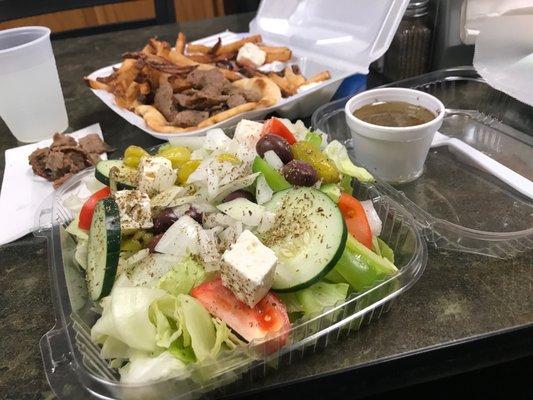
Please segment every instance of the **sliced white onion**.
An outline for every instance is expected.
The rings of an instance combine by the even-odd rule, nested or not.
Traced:
[[[270,201],[273,195],[273,190],[271,189],[263,175],[261,175],[257,178],[256,185],[256,200],[258,204],[262,205],[267,202]]]
[[[178,219],[163,235],[157,244],[155,250],[160,253],[178,256],[180,257],[184,256],[188,253],[193,254],[198,254],[199,250],[198,236],[198,232],[201,227],[197,222],[190,217],[185,215]]]
[[[283,161],[282,161],[276,153],[272,150],[268,150],[268,151],[264,153],[264,158],[267,163],[273,168],[277,170],[280,170],[284,165]]]
[[[216,207],[222,212],[247,226],[254,227],[260,224],[264,214],[265,208],[244,198],[236,198],[236,199],[220,204]]]
[[[234,181],[222,186],[220,186],[218,192],[212,196],[209,196],[209,200],[215,202],[221,200],[229,194],[234,191],[245,188],[253,184],[255,180],[260,173],[254,173],[247,176],[234,180]]]
[[[206,132],[205,141],[203,146],[205,150],[213,151],[217,150],[219,151],[226,152],[231,144],[232,144],[232,140],[225,134],[223,130],[219,128],[211,129]]]
[[[382,222],[377,213],[375,209],[371,200],[361,201],[363,207],[373,236],[379,236],[381,232],[382,226]]]

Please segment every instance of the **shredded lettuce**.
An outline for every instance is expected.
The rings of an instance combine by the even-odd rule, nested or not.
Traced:
[[[87,267],[88,259],[87,261],[88,253],[88,240],[85,240],[79,239],[79,241],[77,242],[75,251],[74,256],[75,261],[85,270]]]
[[[135,383],[156,381],[166,379],[186,373],[186,366],[184,362],[173,356],[170,352],[166,351],[154,357],[143,354],[138,354],[131,357],[129,361],[124,367],[120,369],[121,381],[125,383]]]
[[[348,283],[330,283],[321,281],[309,287],[292,293],[279,293],[278,296],[285,306],[288,313],[298,316],[302,316],[319,313],[325,308],[335,305],[338,302],[346,299],[349,287]]]
[[[198,361],[201,361],[209,357],[215,346],[216,340],[216,331],[211,317],[208,311],[193,297],[186,295],[179,295],[178,298],[184,314],[185,325],[191,337],[191,345]]]
[[[168,272],[160,278],[157,286],[172,295],[176,296],[179,294],[188,294],[190,290],[202,282],[205,278],[205,272],[202,266],[190,257],[185,257]]]
[[[113,288],[112,292],[108,299],[102,303],[103,307],[102,317],[96,322],[91,331],[92,338],[97,342],[102,343],[109,336],[113,337],[134,349],[150,352],[156,350],[156,328],[149,319],[149,307],[152,302],[165,296],[166,294],[163,290],[140,287],[126,286],[119,286]]]
[[[88,240],[88,232],[85,230],[79,228],[78,226],[79,220],[79,216],[76,216],[70,223],[65,230],[69,233],[74,236],[77,241],[82,240]]]
[[[309,287],[301,290],[295,293],[298,302],[300,303],[305,314],[315,314],[321,312],[324,308],[332,306],[338,302],[346,299],[349,287],[349,285],[345,283],[335,283],[319,282]]]
[[[395,258],[394,257],[394,253],[393,251],[381,238],[377,237],[376,239],[379,250],[379,254],[386,259],[387,259],[392,263],[394,263]]]
[[[349,158],[346,148],[338,140],[333,140],[325,147],[324,152],[335,164],[338,170],[344,174],[348,175],[357,179],[361,182],[373,182],[374,180],[373,176],[364,168],[355,166]]]
[[[108,360],[110,366],[118,368],[129,361],[120,371],[123,382],[145,382],[163,379],[182,374],[186,364],[207,359],[215,359],[222,350],[234,348],[243,342],[234,335],[224,322],[213,318],[205,308],[194,298],[185,294],[171,295],[163,290],[131,286],[131,282],[123,274],[119,279],[120,283],[113,288],[111,295],[102,300],[102,316],[94,325],[91,333],[93,340],[102,345],[101,355]],[[184,272],[188,263],[196,271],[191,274],[204,272],[190,260],[184,262],[179,270]],[[154,371],[159,362],[161,371]]]
[[[151,320],[156,328],[156,334],[155,338],[157,347],[169,348],[173,342],[181,336],[182,332],[182,328],[179,320],[171,322],[159,307],[159,302],[155,301],[150,308]]]

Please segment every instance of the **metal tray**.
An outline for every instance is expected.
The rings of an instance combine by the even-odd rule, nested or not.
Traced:
[[[44,207],[38,216],[38,226],[44,227],[35,234],[48,240],[48,260],[56,322],[54,328],[41,338],[40,345],[46,376],[55,394],[62,399],[73,399],[84,398],[90,393],[101,399],[129,399],[156,400],[197,398],[201,395],[215,395],[234,390],[245,377],[247,382],[260,380],[272,368],[279,368],[300,359],[304,354],[322,349],[341,337],[378,318],[389,309],[393,300],[416,282],[424,270],[427,260],[427,247],[410,213],[389,196],[383,195],[372,185],[359,185],[354,187],[355,195],[362,200],[371,199],[383,222],[382,237],[395,252],[399,274],[370,289],[352,295],[345,301],[325,310],[319,315],[297,321],[290,327],[288,343],[273,354],[265,354],[265,346],[253,343],[223,355],[216,360],[190,365],[184,374],[175,378],[150,384],[120,384],[116,372],[108,367],[106,361],[100,357],[100,348],[90,340],[90,328],[97,318],[88,295],[83,272],[76,264],[73,257],[75,246],[74,239],[64,230],[73,217],[65,204],[69,197],[83,189],[83,180],[94,175],[92,167],[73,177],[54,193],[49,205]],[[215,377],[207,381],[201,376],[215,368],[219,372]]]
[[[439,248],[455,250],[502,258],[511,257],[522,251],[533,248],[533,202],[492,176],[462,162],[449,152],[445,146],[431,149],[425,164],[424,174],[413,182],[393,187],[383,182],[376,184],[377,188],[402,204],[412,213],[428,240]],[[447,112],[440,132],[460,139],[526,177],[533,180],[533,107],[528,106],[491,87],[483,81],[471,66],[438,71],[390,84],[384,87],[407,87],[425,91],[437,97],[445,104]],[[348,97],[322,106],[312,115],[312,126],[345,143],[348,148],[353,148],[350,133],[345,121],[344,106]]]

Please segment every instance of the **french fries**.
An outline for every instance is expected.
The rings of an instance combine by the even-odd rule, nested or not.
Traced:
[[[175,49],[175,51],[181,54],[183,54],[185,50],[186,42],[186,36],[181,32],[179,32],[178,36],[177,36],[174,49]]]
[[[266,58],[265,63],[268,63],[276,61],[285,62],[290,60],[292,56],[292,52],[289,48],[285,47],[276,47],[261,45],[258,46],[266,53]]]
[[[228,44],[218,46],[214,54],[237,52],[244,44],[249,43],[259,43],[262,39],[260,35],[253,35]],[[206,54],[212,52],[212,47],[200,44],[189,43],[186,48],[187,50],[187,54],[193,54],[197,53]]]
[[[330,79],[331,77],[330,73],[326,70],[319,73],[308,79],[307,80],[305,83],[305,84],[316,83],[326,80]]]
[[[158,132],[182,132],[207,126],[242,112],[261,107],[267,107],[277,103],[280,98],[295,95],[302,86],[330,79],[330,71],[323,71],[309,78],[304,77],[296,64],[290,65],[292,50],[284,46],[270,46],[263,43],[260,35],[252,35],[230,43],[223,43],[220,38],[211,46],[186,42],[186,37],[181,31],[177,36],[173,47],[167,42],[152,37],[141,50],[123,54],[123,62],[119,68],[115,68],[109,76],[93,80],[85,78],[86,85],[95,90],[104,90],[113,94],[117,105],[135,112],[143,117],[147,125]],[[170,108],[161,105],[161,96],[156,102],[155,93],[167,93],[166,96],[189,96],[198,89],[189,78],[189,74],[195,69],[204,71],[218,69],[233,85],[258,92],[261,96],[260,101],[255,100],[213,113],[213,109],[208,110],[211,114],[196,126],[183,128],[179,123],[175,123]],[[286,67],[280,72],[264,72],[253,66],[241,65],[237,60],[238,51],[247,43],[253,43],[266,53],[265,63],[280,62]],[[181,103],[178,107],[175,102],[174,112],[189,108]],[[207,112],[203,108],[196,112]]]

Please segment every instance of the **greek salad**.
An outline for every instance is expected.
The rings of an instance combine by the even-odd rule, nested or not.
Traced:
[[[307,129],[303,123],[272,118],[263,122],[240,120],[231,138],[221,129],[210,129],[205,137],[180,137],[150,153],[138,146],[128,146],[121,160],[100,161],[95,167],[95,178],[102,184],[84,203],[67,230],[77,240],[75,259],[85,271],[88,292],[100,316],[91,330],[92,339],[101,346],[101,356],[119,371],[122,382],[145,382],[159,380],[186,373],[187,365],[212,359],[247,343],[267,343],[267,352],[273,352],[286,343],[291,324],[303,317],[316,314],[344,300],[350,293],[362,291],[397,273],[393,251],[379,238],[382,223],[371,201],[360,201],[352,195],[352,178],[369,183],[373,178],[368,172],[352,163],[344,146],[338,141],[327,142],[325,134]]]

